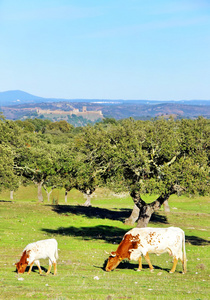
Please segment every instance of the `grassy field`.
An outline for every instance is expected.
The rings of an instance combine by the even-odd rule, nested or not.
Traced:
[[[0,198],[0,299],[55,299],[59,300],[70,299],[165,299],[210,299],[209,281],[210,277],[209,246],[209,229],[210,225],[209,210],[209,197],[195,198],[177,197],[173,196],[170,200],[171,213],[167,215],[162,210],[154,216],[150,223],[150,227],[159,227],[180,226],[186,233],[186,248],[188,263],[187,267],[188,271],[185,275],[181,274],[182,270],[181,262],[178,263],[176,272],[172,274],[168,273],[172,265],[172,259],[166,254],[159,256],[151,255],[151,261],[155,268],[154,273],[150,273],[147,263],[143,260],[143,268],[142,272],[136,272],[138,265],[135,261],[123,261],[114,272],[104,272],[104,264],[108,256],[105,251],[109,252],[116,249],[123,236],[131,227],[123,224],[123,220],[128,217],[133,206],[131,198],[127,196],[118,197],[105,190],[98,190],[92,201],[92,207],[88,208],[80,206],[86,201],[78,191],[71,191],[68,196],[68,205],[64,201],[64,191],[55,191],[52,196],[59,200],[59,205],[55,206],[45,200],[42,204],[37,202],[37,190],[33,187],[22,188],[14,194],[14,200],[10,201],[8,191],[2,192]],[[53,237],[57,239],[59,247],[58,275],[40,276],[35,265],[30,275],[25,274],[17,276],[14,263],[18,261],[25,246],[30,242]],[[48,260],[41,260],[41,266],[45,271],[48,267]],[[153,197],[147,197],[145,201],[152,201]]]

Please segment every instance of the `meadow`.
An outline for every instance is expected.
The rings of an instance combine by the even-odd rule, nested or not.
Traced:
[[[161,227],[178,226],[184,230],[186,237],[187,273],[183,275],[181,262],[179,262],[175,274],[169,274],[172,264],[172,259],[167,253],[160,256],[150,255],[151,261],[155,269],[152,274],[146,262],[143,258],[143,268],[142,272],[137,272],[138,264],[133,261],[123,261],[113,272],[104,272],[104,266],[109,252],[116,249],[123,236],[131,227],[122,223],[129,216],[133,207],[132,199],[126,195],[117,196],[106,190],[98,190],[92,200],[92,207],[82,207],[85,200],[80,192],[73,190],[68,194],[68,203],[64,203],[64,191],[53,191],[51,203],[47,202],[46,195],[43,203],[37,203],[37,189],[33,186],[20,188],[14,195],[14,201],[10,200],[8,191],[0,192],[0,299],[54,299],[58,300],[71,299],[102,299],[106,300],[117,299],[190,299],[203,300],[210,299],[209,281],[210,277],[209,266],[209,230],[210,226],[209,209],[209,197],[197,197],[193,198],[172,196],[169,201],[171,212],[166,215],[162,209],[155,214],[148,225],[152,227]],[[35,265],[30,275],[24,274],[17,275],[14,264],[19,260],[24,247],[30,242],[53,237],[57,239],[59,251],[58,268],[58,274],[54,277],[52,273],[47,276],[40,276]],[[48,267],[48,260],[41,260],[41,267],[46,271]],[[155,197],[149,196],[143,199],[149,202]],[[52,205],[58,202],[58,205]]]

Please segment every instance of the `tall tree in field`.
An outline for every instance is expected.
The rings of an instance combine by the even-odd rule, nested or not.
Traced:
[[[115,189],[123,189],[129,191],[137,210],[135,217],[132,215],[129,221],[133,222],[138,215],[138,227],[143,227],[147,225],[153,212],[157,211],[163,203],[169,199],[170,195],[177,193],[204,194],[209,192],[209,129],[210,121],[202,118],[195,120],[182,120],[174,121],[172,118],[168,120],[161,119],[153,121],[135,121],[132,119],[123,120],[114,125],[110,125],[105,128],[98,127],[95,135],[95,139],[92,143],[91,150],[93,160],[97,163],[98,169],[105,184]],[[141,197],[145,193],[159,194],[159,197],[151,203],[147,204]]]
[[[3,188],[11,191],[15,191],[19,186],[20,180],[18,175],[14,167],[14,161],[17,156],[20,149],[24,146],[24,142],[22,138],[22,130],[12,121],[5,120],[1,114],[0,119],[0,190]]]
[[[26,134],[24,138],[26,142],[24,148],[20,151],[18,156],[15,161],[16,168],[20,173],[23,177],[37,185],[38,191],[38,198],[39,202],[43,201],[42,189],[43,185],[50,186],[48,185],[54,186],[56,181],[57,174],[59,173],[59,167],[57,163],[57,160],[59,156],[59,150],[56,145],[48,144],[41,140],[37,138],[35,134],[33,136],[32,134],[28,135]]]
[[[91,204],[91,199],[92,195],[95,190],[99,185],[100,181],[100,174],[102,166],[101,163],[96,154],[102,151],[102,143],[103,137],[101,134],[102,132],[91,126],[86,126],[81,133],[77,134],[74,139],[74,149],[75,157],[74,161],[75,177],[75,188],[82,192],[86,198],[84,205],[89,207]]]
[[[76,186],[76,168],[74,147],[72,141],[67,143],[69,144],[63,144],[59,146],[63,149],[61,149],[60,154],[58,158],[59,174],[59,176],[57,180],[57,184],[65,189],[65,201],[67,204],[67,198],[68,192]]]

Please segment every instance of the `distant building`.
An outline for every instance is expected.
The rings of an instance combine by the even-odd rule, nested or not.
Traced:
[[[39,108],[36,109],[36,112],[41,115],[42,114],[49,114],[67,116],[73,116],[71,115],[81,116],[86,119],[88,119],[92,121],[94,121],[98,119],[102,119],[103,117],[102,111],[87,111],[87,107],[85,106],[83,106],[82,110],[80,113],[79,109],[74,108],[73,110],[68,111],[58,110],[60,109],[54,110],[50,110],[48,109],[46,110]]]

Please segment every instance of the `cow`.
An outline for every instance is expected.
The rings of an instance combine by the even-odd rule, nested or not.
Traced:
[[[54,239],[45,239],[47,240],[42,240],[32,243],[28,244],[24,249],[21,258],[19,262],[14,265],[16,265],[16,269],[18,273],[24,273],[27,266],[30,265],[28,273],[29,275],[30,273],[34,263],[36,264],[39,270],[40,275],[42,274],[42,270],[41,269],[39,260],[49,258],[49,266],[48,270],[46,274],[47,276],[50,272],[53,263],[54,269],[54,275],[58,274],[57,273],[57,268],[56,261],[58,257],[58,245],[56,240]]]
[[[179,259],[181,260],[183,268],[183,274],[186,273],[186,263],[185,240],[185,234],[183,230],[177,227],[161,228],[151,228],[136,228],[132,229],[125,234],[123,238],[116,251],[111,253],[108,259],[105,270],[109,272],[116,268],[123,259],[127,259],[132,260],[139,261],[138,271],[142,271],[142,255],[143,255],[149,266],[151,273],[154,269],[150,261],[149,253],[154,253],[158,255],[167,252],[173,257],[173,264],[172,268],[169,273],[174,273],[175,271],[178,260]]]

